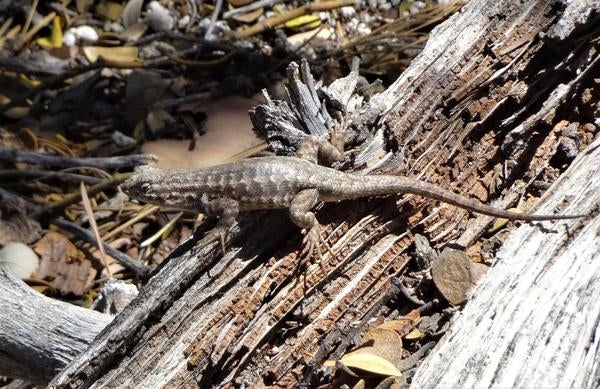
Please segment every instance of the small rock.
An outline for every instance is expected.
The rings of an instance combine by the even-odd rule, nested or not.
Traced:
[[[178,20],[177,24],[179,29],[184,29],[188,26],[190,21],[190,16],[188,15],[186,15],[184,16]]]
[[[15,275],[22,279],[29,278],[31,275],[37,268],[39,264],[39,259],[35,252],[31,248],[24,244],[19,242],[8,242],[0,251],[0,264],[4,263]]]
[[[175,23],[173,17],[170,15],[169,10],[164,7],[157,1],[151,1],[147,7],[147,19],[148,23],[152,30],[158,32],[165,31],[169,31],[173,29]]]
[[[93,27],[86,25],[75,27],[68,29],[65,33],[63,37],[63,45],[70,47],[83,44],[89,44],[97,42],[99,38],[99,35]]]

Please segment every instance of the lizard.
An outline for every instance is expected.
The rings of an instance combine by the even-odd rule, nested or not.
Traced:
[[[311,257],[315,251],[323,258],[319,248],[322,243],[331,251],[320,235],[320,225],[311,209],[319,202],[332,202],[369,197],[409,193],[440,201],[477,213],[512,220],[537,221],[580,218],[584,215],[543,215],[513,212],[487,205],[477,200],[466,197],[427,182],[402,176],[386,175],[357,175],[317,164],[320,157],[330,162],[344,159],[344,131],[332,129],[329,141],[322,137],[306,136],[299,146],[295,156],[274,156],[256,157],[199,169],[162,169],[148,165],[137,168],[134,174],[121,185],[122,190],[129,196],[148,203],[202,213],[219,218],[216,227],[207,233],[211,239],[220,240],[223,252],[228,232],[239,212],[266,209],[288,209],[291,222],[306,231],[300,256],[303,262]]]

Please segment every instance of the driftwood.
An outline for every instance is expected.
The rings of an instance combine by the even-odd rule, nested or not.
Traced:
[[[23,379],[38,385],[44,385],[61,370],[76,356],[86,349],[95,337],[111,320],[111,316],[46,297],[36,292],[16,277],[4,265],[0,265],[0,304],[2,311],[0,318],[0,375]]]
[[[331,369],[320,369],[324,358],[337,358],[355,344],[354,338],[366,329],[372,317],[396,318],[414,307],[409,301],[391,306],[394,279],[402,278],[413,255],[413,235],[418,231],[437,249],[451,244],[469,249],[486,233],[492,218],[476,216],[446,205],[432,207],[415,196],[403,196],[398,204],[392,197],[325,205],[317,213],[324,235],[337,255],[325,254],[327,277],[315,263],[298,275],[297,256],[301,238],[283,211],[243,217],[232,231],[232,246],[223,257],[214,244],[190,250],[190,244],[175,251],[142,289],[139,296],[95,340],[88,349],[71,362],[50,384],[57,387],[253,386],[273,385],[287,387],[300,383],[311,385],[330,380]],[[522,196],[547,186],[543,181],[554,181],[562,168],[597,135],[593,119],[599,101],[593,76],[598,74],[598,32],[596,19],[600,6],[578,2],[473,0],[460,12],[434,30],[424,51],[389,89],[350,113],[352,125],[348,143],[357,146],[343,168],[360,168],[362,173],[388,172],[420,178],[500,207],[530,208]],[[303,71],[300,78],[293,68],[289,88],[290,103],[306,95],[326,99],[326,90],[312,91],[309,76]],[[322,110],[326,105],[322,101],[304,112],[327,127],[327,115]],[[303,118],[295,118],[306,132],[321,127],[318,122],[309,128]],[[590,219],[568,223],[584,229]],[[280,142],[281,147],[293,149],[294,139]],[[302,108],[287,104],[292,115]],[[570,188],[576,196],[582,188]]]
[[[577,223],[544,223],[544,228],[534,225],[524,225],[510,234],[496,258],[496,262],[444,338],[421,366],[412,382],[414,388],[447,387],[543,387],[596,388],[600,379],[600,342],[599,331],[600,305],[597,300],[600,295],[600,238],[600,179],[600,137],[571,165],[545,196],[540,211],[548,211],[561,204],[569,204],[564,211],[589,215],[589,220],[582,219]]]

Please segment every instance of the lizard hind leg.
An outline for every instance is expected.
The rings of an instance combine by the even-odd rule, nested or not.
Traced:
[[[329,137],[329,141],[328,141],[322,137],[312,135],[306,136],[300,144],[296,153],[296,157],[307,160],[313,163],[317,164],[320,158],[330,163],[340,161],[344,159],[344,146],[346,126],[346,121],[340,118],[340,122],[335,124],[330,131]]]
[[[319,265],[323,273],[326,274],[322,260],[322,254],[319,248],[320,244],[325,242],[321,241],[320,232],[320,225],[311,209],[317,204],[319,194],[317,189],[304,189],[296,194],[291,202],[289,210],[291,220],[299,227],[307,231],[303,240],[303,248],[300,254],[300,266],[309,261],[314,253],[316,252],[319,257]],[[327,246],[330,251],[332,250]]]

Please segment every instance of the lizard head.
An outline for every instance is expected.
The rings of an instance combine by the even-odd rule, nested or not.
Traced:
[[[162,173],[160,169],[148,165],[136,168],[133,175],[120,185],[121,190],[131,198],[143,201],[148,203],[155,204],[159,201],[160,197],[159,191]]]

